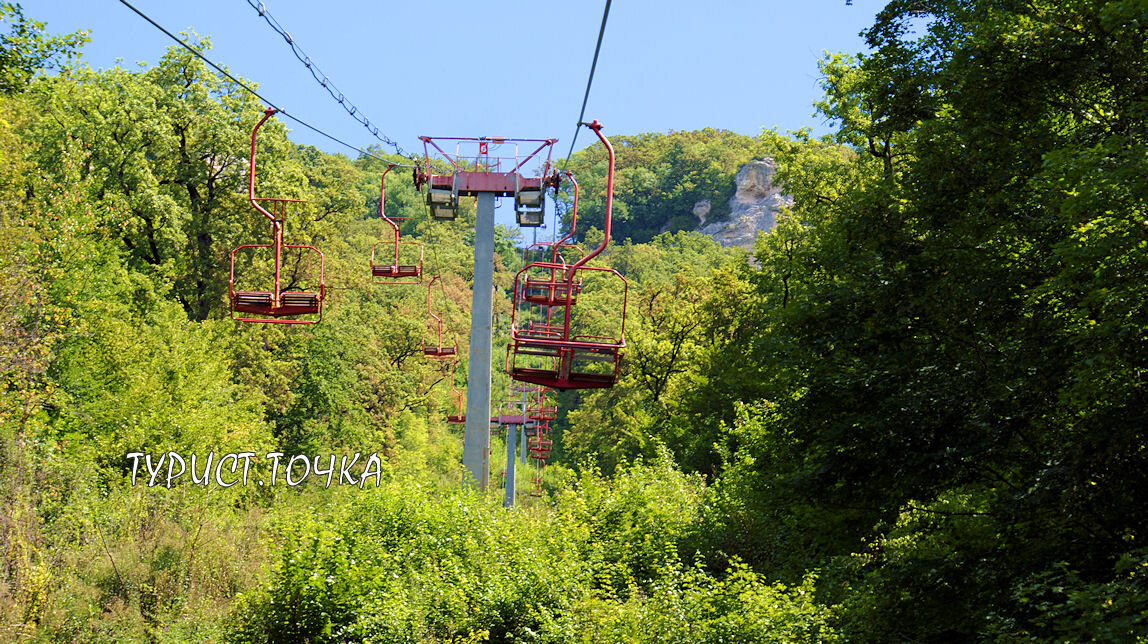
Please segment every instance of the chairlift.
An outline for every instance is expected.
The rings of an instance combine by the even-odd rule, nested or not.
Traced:
[[[543,493],[543,484],[546,462],[550,455],[552,440],[548,438],[549,428],[544,424],[538,428],[534,434],[528,440],[528,455],[536,461],[536,474],[532,479],[533,488],[529,492],[530,497],[541,497]]]
[[[549,421],[556,420],[557,416],[557,405],[553,398],[547,396],[545,389],[539,392],[526,408],[526,416],[537,421]]]
[[[433,320],[432,324],[435,330],[437,340],[435,344],[427,344],[424,337],[422,344],[422,350],[425,357],[433,359],[451,359],[458,355],[457,338],[454,345],[444,345],[443,340],[443,325],[441,317],[431,309],[431,295],[434,283],[439,280],[439,276],[435,275],[428,284],[427,304],[429,317]],[[441,290],[445,299],[445,289]],[[442,285],[440,281],[440,290]]]
[[[578,184],[572,173],[567,171],[566,176],[572,182],[574,196],[571,225],[570,229],[562,239],[550,244],[545,244],[549,256],[527,266],[522,271],[525,275],[521,290],[515,290],[514,296],[533,304],[549,306],[561,306],[567,304],[576,304],[577,296],[582,286],[581,278],[570,282],[566,281],[567,258],[562,255],[565,250],[579,250],[577,246],[566,243],[573,237],[577,221],[579,190]]]
[[[241,322],[288,324],[314,324],[322,319],[322,304],[325,298],[324,265],[323,253],[311,245],[283,244],[283,224],[288,203],[302,203],[301,200],[255,196],[256,162],[256,141],[258,130],[278,109],[267,108],[262,119],[255,126],[251,135],[248,200],[257,211],[272,223],[272,244],[243,244],[231,251],[228,290],[231,319]],[[267,248],[273,250],[274,264],[271,288],[266,290],[235,290],[235,275],[236,253],[248,248]],[[295,284],[294,277],[287,286],[283,286],[283,249],[314,253],[319,256],[319,283],[317,291],[305,290]],[[298,317],[318,314],[316,319]]]
[[[466,423],[466,410],[463,391],[455,386],[455,379],[457,364],[457,360],[451,367],[450,386],[454,400],[453,414],[448,412],[446,419],[447,423],[457,425]]]
[[[370,259],[371,272],[377,284],[390,285],[418,284],[422,275],[424,250],[422,244],[415,242],[401,242],[399,225],[395,222],[401,217],[389,217],[385,211],[385,187],[386,175],[397,165],[392,162],[382,174],[380,191],[379,210],[380,217],[393,229],[393,242],[379,242],[372,247]],[[404,264],[400,262],[400,250],[401,246],[413,246],[418,248],[418,264]],[[392,260],[390,264],[383,263],[383,260],[376,261],[376,250],[381,246],[387,246],[388,250],[393,249]]]
[[[560,389],[606,388],[614,385],[620,372],[621,351],[625,345],[624,329],[629,284],[617,270],[585,265],[607,247],[610,237],[615,160],[613,148],[606,137],[600,133],[601,124],[595,121],[586,125],[595,132],[607,150],[609,159],[603,240],[597,248],[571,266],[563,268],[567,294],[573,294],[575,282],[582,276],[599,273],[608,278],[617,278],[622,284],[623,301],[619,316],[618,334],[605,336],[578,332],[572,326],[572,303],[569,298],[560,306],[548,306],[547,310],[557,308],[564,312],[560,324],[539,325],[519,323],[517,306],[513,311],[511,325],[512,339],[508,346],[507,371],[513,379]],[[519,294],[525,268],[516,275],[514,292]],[[548,310],[547,322],[552,319]]]
[[[552,439],[546,438],[539,435],[528,439],[528,455],[532,458],[541,460],[545,460],[550,458],[553,443]]]

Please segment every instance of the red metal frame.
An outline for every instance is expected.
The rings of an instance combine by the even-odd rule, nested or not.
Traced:
[[[547,318],[545,322],[530,321],[520,325],[519,316],[520,307],[513,308],[511,324],[512,336],[507,355],[507,372],[516,380],[559,389],[603,388],[612,386],[619,376],[621,351],[625,346],[624,326],[628,302],[628,283],[622,275],[612,268],[584,266],[577,270],[599,272],[615,277],[622,282],[623,300],[618,337],[571,333],[572,303],[557,307],[539,307],[545,310]],[[539,358],[551,358],[550,366],[533,364],[524,366],[518,359],[526,355],[535,361]],[[583,368],[586,362],[613,363],[606,371],[593,371]],[[559,324],[550,320],[554,308],[563,311],[566,315]],[[524,269],[516,275],[515,288],[517,293]]]
[[[564,237],[556,242],[546,245],[550,255],[549,261],[544,260],[533,263],[525,269],[538,268],[543,275],[533,277],[528,274],[524,281],[522,289],[514,292],[515,296],[533,304],[549,306],[563,306],[567,304],[576,304],[577,295],[581,288],[581,279],[569,282],[565,276],[569,267],[562,255],[561,250],[567,248],[581,251],[577,246],[565,243],[573,237],[577,221],[579,186],[572,173],[567,171],[566,176],[572,182],[574,189],[573,216],[570,229]]]
[[[558,139],[515,139],[500,137],[437,137],[419,136],[420,140],[424,142],[424,154],[429,164],[429,146],[433,147],[455,168],[456,172],[467,171],[460,162],[460,159],[475,158],[476,162],[475,171],[486,172],[500,172],[496,168],[500,166],[502,160],[510,157],[489,157],[488,152],[482,152],[482,146],[491,143],[498,145],[509,143],[515,143],[515,166],[507,174],[516,172],[531,159],[544,149],[551,148]],[[464,157],[459,153],[463,142],[479,142],[479,153],[476,157]],[[518,143],[537,143],[541,144],[529,154],[519,160],[518,149]],[[456,150],[453,156],[442,149],[435,141],[456,141]],[[549,149],[544,167],[548,168],[551,160],[550,153]],[[480,166],[480,160],[485,164]]]
[[[374,283],[384,285],[409,285],[421,283],[421,279],[410,278],[421,278],[423,268],[424,248],[422,244],[417,242],[400,242],[400,230],[396,220],[409,218],[391,218],[385,212],[385,176],[397,165],[392,162],[382,174],[380,192],[380,216],[393,230],[394,237],[393,242],[379,242],[372,247],[370,261],[372,276],[377,279]],[[414,246],[418,248],[419,259],[417,265],[409,264],[405,265],[400,263],[400,246]],[[376,264],[376,248],[385,244],[393,247],[393,259],[391,264]]]
[[[514,196],[520,189],[543,190],[551,163],[553,145],[558,139],[512,139],[496,137],[469,138],[465,137],[435,137],[419,136],[424,145],[425,162],[427,170],[416,178],[416,187],[420,188],[423,183],[440,190],[450,189],[455,196],[475,196],[480,193],[493,193],[497,196]],[[436,175],[429,172],[431,147],[453,166],[454,173],[450,175]],[[519,172],[526,163],[539,156],[544,148],[548,151],[539,177],[524,177]],[[514,143],[514,157],[498,157],[489,155],[489,144],[501,145],[507,143]],[[478,144],[478,154],[471,156],[461,155],[462,144]],[[520,156],[518,150],[518,143],[539,143],[528,155]],[[453,155],[445,151],[439,142],[455,141],[455,151]],[[502,170],[503,160],[514,163],[509,171]],[[487,153],[482,152],[483,145],[487,147]]]
[[[454,346],[447,346],[443,344],[443,328],[442,319],[431,308],[431,293],[433,289],[433,284],[439,280],[439,275],[434,275],[428,284],[427,302],[428,312],[430,316],[434,321],[434,325],[437,333],[437,344],[433,346],[425,344],[425,336],[422,341],[422,349],[425,357],[433,359],[453,359],[458,355],[457,337]],[[445,290],[443,292],[445,298]]]
[[[530,418],[537,421],[547,421],[556,420],[557,416],[557,403],[551,398],[547,396],[545,388],[536,395],[536,396],[528,405],[526,411],[526,415]]]
[[[448,424],[466,424],[466,408],[464,400],[463,392],[455,386],[455,380],[456,370],[458,363],[454,362],[451,367],[450,386],[452,393],[455,398],[455,414],[447,413],[446,420]]]
[[[616,382],[620,369],[621,350],[625,345],[624,333],[626,310],[628,302],[628,281],[614,269],[586,266],[587,262],[602,252],[609,243],[612,217],[612,200],[615,166],[614,150],[607,138],[601,134],[601,124],[595,120],[587,125],[599,138],[607,149],[609,163],[608,167],[603,241],[598,247],[571,266],[556,264],[533,264],[554,270],[563,270],[567,296],[573,293],[575,281],[580,271],[598,271],[612,274],[623,282],[623,303],[619,334],[617,338],[571,333],[572,298],[568,297],[561,305],[548,307],[546,324],[519,327],[517,318],[518,306],[513,309],[511,326],[512,338],[507,350],[507,371],[513,379],[560,389],[604,388],[612,386]],[[518,364],[520,355],[535,358],[553,358],[551,368]],[[588,371],[578,366],[587,362],[611,362],[613,367],[603,371]],[[553,307],[565,309],[561,327],[551,324],[550,311]],[[523,274],[529,267],[525,267],[516,274],[514,293],[518,295]]]
[[[543,437],[540,433],[528,439],[528,455],[532,458],[543,460],[549,459],[553,445],[552,439]]]
[[[243,244],[231,252],[228,292],[231,318],[239,322],[288,324],[314,324],[322,320],[322,304],[325,298],[324,254],[313,246],[283,244],[283,221],[288,203],[302,203],[301,200],[278,198],[260,198],[255,196],[256,158],[256,142],[258,130],[278,109],[267,108],[262,119],[255,126],[251,135],[248,198],[252,206],[272,223],[272,244]],[[274,266],[273,291],[235,291],[235,257],[237,252],[246,248],[272,248],[274,252]],[[320,256],[319,292],[283,291],[281,284],[282,254],[284,248],[312,251]],[[318,319],[292,319],[297,316],[318,314]],[[236,317],[236,313],[248,313],[259,316],[271,317]],[[269,204],[271,211],[264,207],[263,203]]]
[[[542,486],[546,461],[550,458],[553,441],[549,438],[550,430],[548,422],[540,422],[533,434],[528,434],[527,445],[528,455],[534,459],[537,467],[536,476],[532,477],[533,488],[528,494],[532,497],[540,497],[544,494]]]

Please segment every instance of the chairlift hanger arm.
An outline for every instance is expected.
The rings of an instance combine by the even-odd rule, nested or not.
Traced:
[[[429,347],[423,340],[423,348],[424,356],[436,359],[453,358],[457,356],[458,345],[457,334],[455,336],[455,344],[449,347],[443,344],[443,323],[441,317],[434,312],[431,308],[431,294],[434,282],[440,279],[436,274],[428,283],[427,306],[429,316],[434,319],[437,338],[435,347]],[[442,291],[444,299],[446,298],[445,289],[440,281],[440,288]]]
[[[578,213],[579,190],[579,186],[572,172],[568,171],[563,172],[573,185],[573,205],[572,220],[570,229],[566,235],[552,246],[553,253],[552,258],[552,262],[556,263],[559,255],[558,249],[566,242],[572,239],[575,233]]]
[[[427,303],[428,313],[436,322],[438,326],[440,337],[440,347],[441,345],[441,339],[442,319],[435,313],[431,307],[431,294],[433,290],[433,284],[439,280],[439,276],[435,275],[428,284]]]
[[[256,146],[257,134],[260,128],[270,117],[280,111],[275,108],[269,107],[265,109],[263,118],[258,122],[252,131],[250,149],[250,164],[248,190],[249,201],[254,208],[272,222],[273,226],[280,226],[282,222],[273,214],[264,208],[259,202],[266,201],[276,204],[295,203],[303,203],[303,200],[272,198],[258,198],[255,194],[256,162]]]
[[[608,155],[608,172],[607,177],[604,234],[603,240],[597,248],[574,264],[567,272],[567,282],[573,282],[576,271],[606,248],[610,240],[611,229],[613,192],[615,168],[615,152],[609,141],[601,132],[602,124],[595,119],[592,123],[582,123],[595,132],[606,148]]]
[[[398,165],[394,163],[389,163],[388,167],[382,172],[380,183],[380,206],[379,210],[381,218],[394,228],[394,230],[397,236],[399,232],[399,227],[396,222],[387,216],[385,212],[385,194],[386,190],[385,185],[385,181],[386,175]]]

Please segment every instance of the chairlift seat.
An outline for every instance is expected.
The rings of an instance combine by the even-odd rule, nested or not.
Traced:
[[[426,357],[437,358],[454,357],[457,353],[457,346],[423,346],[423,352]]]
[[[272,304],[272,295],[270,292],[252,291],[239,291],[234,293],[234,307],[237,311],[259,313],[271,308]]]
[[[239,291],[234,294],[233,310],[238,312],[279,317],[295,316],[318,313],[320,309],[321,299],[318,293],[308,292],[284,292],[280,294],[280,305],[274,307],[272,293],[263,291]]]
[[[509,375],[515,380],[537,384],[560,390],[577,389],[610,388],[615,384],[617,377],[616,372],[606,373],[571,372],[564,375],[557,369],[547,369],[520,367],[512,367],[509,371]]]
[[[581,280],[576,280],[572,285],[564,281],[534,280],[528,277],[524,284],[522,295],[524,300],[532,304],[548,306],[563,306],[568,303],[572,305],[577,303],[577,295],[581,289]]]
[[[543,421],[557,420],[557,409],[553,407],[544,407],[528,410],[528,415],[532,420]]]
[[[551,347],[540,347],[522,346],[515,351],[515,354],[520,355],[547,357],[556,357],[558,354],[557,350]]]
[[[573,353],[573,359],[577,360],[599,362],[611,362],[616,360],[617,349],[611,348],[604,349],[594,348],[576,348]]]
[[[310,292],[298,292],[292,291],[281,293],[281,308],[318,308],[320,298],[318,293]]]
[[[547,350],[551,353],[539,355],[555,355],[553,342],[561,341],[561,329],[557,330],[551,325],[531,325],[520,329],[514,337],[514,343],[516,347],[527,347]]]
[[[421,268],[417,265],[378,265],[372,264],[372,276],[382,278],[408,278],[419,277],[421,274]]]

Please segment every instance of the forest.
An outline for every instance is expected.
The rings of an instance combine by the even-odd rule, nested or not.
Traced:
[[[85,33],[56,34],[15,3],[0,6],[0,640],[60,642],[1120,642],[1148,640],[1148,132],[1148,6],[1141,0],[892,0],[864,33],[870,52],[825,55],[817,111],[835,126],[831,135],[766,130],[753,138],[718,129],[610,135],[618,150],[613,241],[596,261],[629,281],[624,358],[614,387],[559,393],[553,452],[536,495],[502,508],[503,462],[491,458],[491,490],[462,485],[462,431],[447,422],[461,378],[421,355],[427,332],[427,288],[373,284],[367,258],[390,233],[380,218],[380,174],[405,159],[376,148],[354,158],[291,143],[285,122],[271,117],[259,132],[260,193],[295,199],[284,236],[324,251],[327,295],[321,324],[292,326],[235,323],[228,312],[228,255],[268,233],[246,198],[251,131],[267,106],[183,48],[173,46],[155,67],[92,71],[82,57]],[[439,315],[465,346],[473,279],[474,201],[463,200],[456,221],[433,221],[407,173],[386,184],[386,210],[404,216],[402,238],[423,242]],[[152,469],[128,454],[255,454],[253,467],[267,477],[269,453],[331,457],[377,455],[378,472],[355,486],[313,475],[300,485],[145,484]],[[750,251],[726,248],[693,231],[692,203],[710,198],[719,218],[741,164],[770,156],[792,205]],[[495,242],[495,393],[511,385],[503,369],[516,273],[524,264],[519,230],[499,227]],[[606,151],[594,143],[566,160],[581,189],[577,240],[585,248],[603,239]],[[588,290],[577,304],[592,319],[617,318],[618,293]],[[566,183],[555,197],[568,227],[573,195]],[[490,453],[503,454],[506,436],[495,434]],[[516,477],[525,492],[533,472],[523,466]]]

